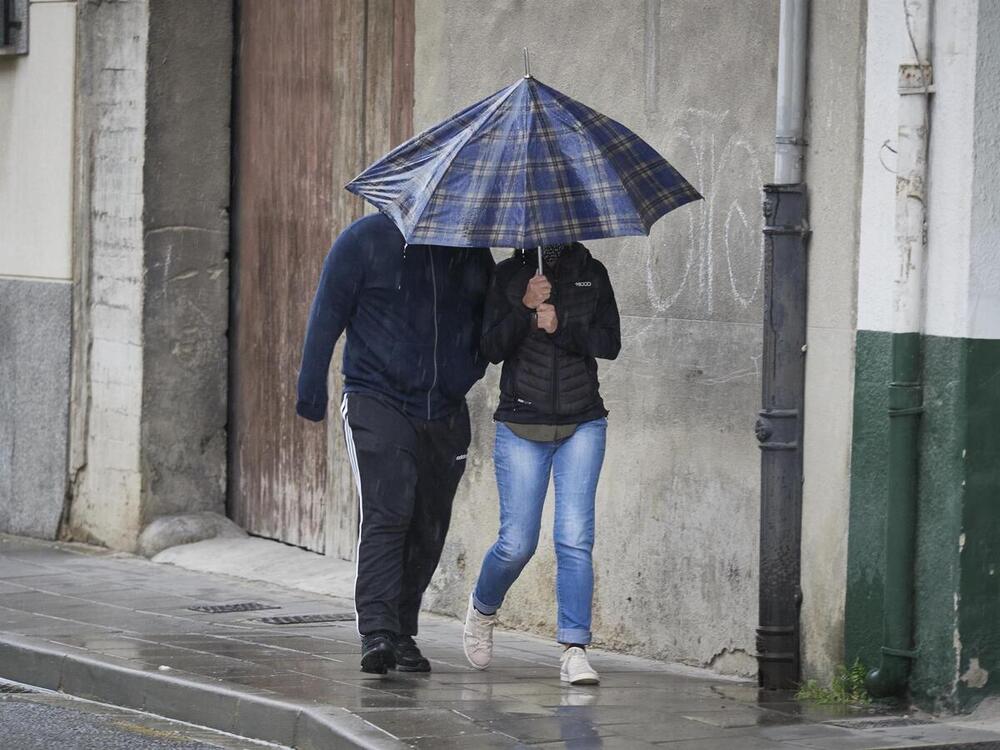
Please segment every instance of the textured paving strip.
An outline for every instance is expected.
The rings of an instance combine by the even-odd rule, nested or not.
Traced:
[[[604,678],[601,687],[567,687],[558,682],[558,646],[533,636],[498,632],[495,664],[485,673],[470,668],[461,653],[460,622],[426,615],[418,641],[435,668],[431,674],[363,675],[358,668],[359,648],[349,599],[306,593],[216,574],[194,572],[78,545],[61,545],[0,536],[0,676],[79,696],[297,748],[542,748],[668,748],[672,750],[782,748],[872,748],[1000,741],[1000,733],[937,722],[854,727],[850,720],[876,718],[874,709],[802,706],[788,696],[760,695],[752,684],[712,676],[707,672],[594,650],[592,661]]]

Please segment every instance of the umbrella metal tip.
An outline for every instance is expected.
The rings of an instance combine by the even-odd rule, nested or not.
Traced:
[[[524,78],[527,79],[533,78],[530,72],[529,57],[529,52],[527,47],[523,47],[524,67]]]

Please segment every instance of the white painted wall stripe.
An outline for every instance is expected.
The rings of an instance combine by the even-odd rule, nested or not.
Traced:
[[[969,259],[974,161],[973,145],[976,66],[976,20],[977,2],[973,0],[936,0],[932,25],[935,92],[932,97],[930,158],[928,168],[928,247],[924,333],[937,336],[968,337]]]
[[[892,279],[895,274],[893,245],[894,241],[895,157],[887,146],[895,146],[897,119],[896,69],[903,53],[901,29],[903,22],[902,2],[870,2],[868,6],[868,24],[865,69],[865,109],[860,241],[859,246],[857,325],[859,329],[885,331],[892,330]]]
[[[930,156],[928,174],[928,238],[922,330],[928,335],[967,338],[1000,339],[1000,150],[1000,110],[996,105],[1000,92],[1000,4],[963,0],[939,0],[935,3],[933,53],[935,92],[932,98]],[[893,280],[896,276],[894,241],[895,180],[893,155],[883,144],[896,142],[898,95],[896,89],[897,69],[907,43],[901,2],[869,2],[866,71],[864,166],[858,284],[858,329],[892,331]]]
[[[970,285],[968,313],[970,338],[1000,339],[1000,109],[1000,2],[979,2],[975,97],[975,128],[973,146],[976,161],[972,192],[972,217],[969,274]]]
[[[76,57],[76,3],[46,3],[32,5],[30,13],[30,54],[16,59],[4,60],[0,68],[0,273],[12,276],[68,280],[72,275],[72,247],[74,104]]]

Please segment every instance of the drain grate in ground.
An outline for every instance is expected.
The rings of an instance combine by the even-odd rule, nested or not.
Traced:
[[[268,605],[258,602],[238,602],[236,603],[217,605],[196,605],[188,607],[189,610],[204,613],[221,613],[244,612],[279,609],[282,607],[275,605]]]
[[[0,682],[0,694],[34,694],[36,691],[26,686],[14,683]]]
[[[257,621],[267,624],[278,625],[288,625],[322,623],[354,621],[356,615],[349,613],[330,613],[328,614],[310,614],[292,615],[272,616],[257,618]]]
[[[824,723],[840,727],[860,730],[929,725],[937,723],[933,720],[907,717],[889,717],[880,718],[852,719],[831,720]]]

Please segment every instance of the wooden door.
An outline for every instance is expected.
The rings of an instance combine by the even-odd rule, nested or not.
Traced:
[[[295,389],[307,315],[324,257],[337,233],[365,211],[361,202],[342,187],[367,164],[412,133],[413,0],[238,0],[236,10],[236,55],[234,96],[233,233],[231,280],[229,513],[234,520],[253,534],[350,559],[356,536],[356,500],[339,424],[340,346],[334,360],[329,418],[326,424],[311,424],[295,416]]]

